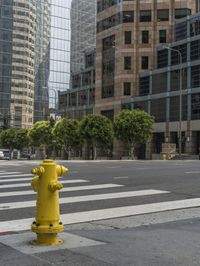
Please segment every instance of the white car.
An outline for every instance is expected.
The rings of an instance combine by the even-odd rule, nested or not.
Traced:
[[[4,159],[4,155],[3,151],[0,151],[0,159]]]

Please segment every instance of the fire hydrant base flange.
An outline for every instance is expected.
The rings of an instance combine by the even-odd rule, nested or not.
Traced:
[[[51,245],[59,245],[63,243],[64,242],[63,240],[58,238],[57,235],[57,233],[53,234],[43,234],[39,233],[41,234],[37,234],[37,239],[32,241],[31,244],[36,245],[46,246]]]

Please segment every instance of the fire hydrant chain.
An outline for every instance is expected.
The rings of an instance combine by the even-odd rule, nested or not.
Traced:
[[[33,241],[34,244],[41,245],[52,245],[61,244],[63,241],[57,238],[57,233],[64,231],[64,226],[60,220],[59,199],[59,192],[64,186],[58,181],[58,177],[68,172],[68,169],[53,162],[53,160],[45,160],[39,167],[32,169],[32,173],[36,175],[32,180],[31,185],[33,189],[37,194],[36,212],[35,219],[31,227],[32,231],[37,234],[37,239]]]

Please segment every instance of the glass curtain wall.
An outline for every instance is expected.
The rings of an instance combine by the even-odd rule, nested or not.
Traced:
[[[85,66],[85,53],[95,48],[96,44],[96,1],[80,0],[71,0],[71,10],[70,14],[71,18],[71,59],[70,70],[72,74],[81,71]]]
[[[50,107],[56,108],[57,104],[58,96],[58,91],[65,91],[69,89],[70,71],[70,14],[71,0],[51,0],[51,28],[50,51],[50,72],[48,84],[49,97]]]

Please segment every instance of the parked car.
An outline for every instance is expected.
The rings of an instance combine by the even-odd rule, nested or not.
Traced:
[[[5,160],[10,160],[11,158],[10,151],[5,149],[1,149],[3,150],[0,150],[0,159]]]
[[[0,151],[0,159],[4,159],[4,155],[3,151]]]
[[[35,154],[26,153],[22,153],[20,157],[20,159],[27,159],[28,160],[35,159]]]

